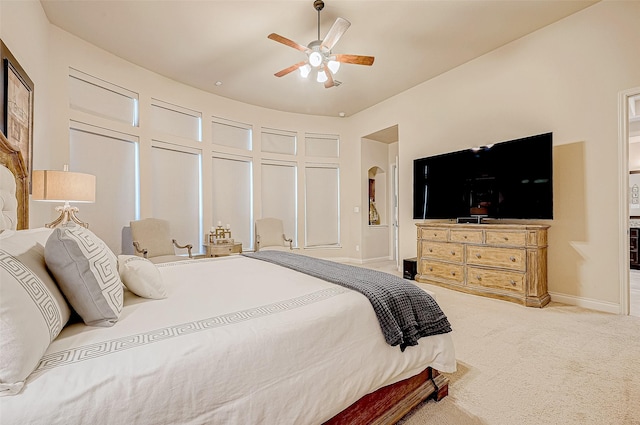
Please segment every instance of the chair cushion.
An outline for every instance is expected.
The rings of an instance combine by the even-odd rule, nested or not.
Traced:
[[[285,246],[285,242],[283,236],[284,232],[283,228],[283,224],[281,220],[273,218],[264,218],[256,221],[256,237],[259,238],[259,250],[269,246]]]
[[[167,255],[175,255],[175,250],[170,235],[169,222],[165,220],[153,218],[148,218],[137,221],[130,222],[132,240],[139,243],[141,249],[146,249],[148,258]],[[135,253],[140,256],[143,254]]]
[[[123,286],[118,273],[117,258],[104,242],[88,229],[80,226],[72,225],[55,229],[47,241],[45,248],[45,261],[55,278],[62,291],[71,305],[87,325],[96,326],[112,326],[117,322],[123,306]]]

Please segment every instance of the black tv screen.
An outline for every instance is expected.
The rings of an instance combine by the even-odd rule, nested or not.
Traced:
[[[552,132],[539,135],[414,160],[413,219],[451,219],[476,216],[492,218],[525,219],[553,219],[552,162]]]

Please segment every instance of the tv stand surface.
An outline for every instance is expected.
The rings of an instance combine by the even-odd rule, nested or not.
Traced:
[[[434,222],[416,224],[418,255],[416,281],[433,284],[464,292],[506,300],[534,307],[544,307],[550,300],[547,287],[547,225],[511,224],[460,224]]]

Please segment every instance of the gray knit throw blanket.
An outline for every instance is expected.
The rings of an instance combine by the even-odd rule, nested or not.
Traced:
[[[418,345],[418,339],[426,336],[447,333],[451,331],[450,323],[434,299],[427,293],[413,284],[397,276],[378,271],[282,251],[267,251],[241,254],[247,257],[270,262],[359,292],[369,299],[377,317],[386,341],[391,346],[399,345],[402,352],[408,346]]]

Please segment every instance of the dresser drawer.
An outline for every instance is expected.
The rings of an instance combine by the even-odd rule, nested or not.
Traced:
[[[421,254],[423,258],[428,258],[444,260],[458,263],[462,263],[464,252],[464,245],[456,243],[436,242],[422,240],[421,243]]]
[[[526,231],[500,231],[486,230],[486,243],[490,245],[498,245],[521,246],[526,246]]]
[[[450,236],[450,240],[454,242],[463,242],[478,243],[482,243],[482,230],[451,230]]]
[[[489,247],[477,246],[467,246],[467,264],[507,268],[510,269],[524,271],[526,268],[526,249],[524,249]]]
[[[467,273],[467,283],[470,285],[477,285],[487,287],[512,290],[520,292],[524,291],[525,274],[516,272],[498,271],[469,267]]]
[[[420,262],[420,273],[422,278],[429,278],[442,279],[462,283],[464,280],[464,269],[462,265],[453,264],[427,260],[422,259]]]
[[[420,238],[423,239],[439,241],[448,241],[448,229],[442,228],[421,228]]]
[[[206,253],[205,256],[208,257],[212,257],[225,256],[233,254],[238,254],[242,253],[242,243],[235,243],[233,244],[205,244]]]

